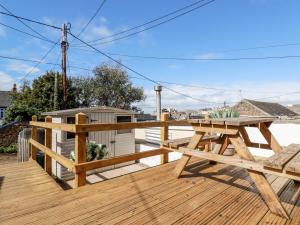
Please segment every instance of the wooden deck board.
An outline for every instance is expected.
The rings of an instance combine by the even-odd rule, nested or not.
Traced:
[[[264,202],[252,184],[247,172],[243,169],[222,164],[210,165],[203,162],[197,166],[188,166],[188,171],[184,171],[180,179],[176,179],[173,172],[176,163],[169,163],[109,180],[75,189],[64,191],[38,166],[33,162],[0,166],[0,224],[125,224],[143,224],[147,223],[158,224],[169,224],[173,223],[182,224],[262,224],[266,223],[287,224],[298,224],[300,220],[300,212],[299,185],[290,180],[288,185],[284,185],[284,179],[269,175],[268,179],[277,191],[282,191],[280,197],[291,216],[291,220],[287,221],[270,213]]]

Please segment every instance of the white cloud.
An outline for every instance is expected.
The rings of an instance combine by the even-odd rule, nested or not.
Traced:
[[[107,19],[104,17],[100,17],[100,22],[105,23],[107,22]]]
[[[204,59],[211,59],[222,58],[222,54],[218,53],[210,52],[206,53],[204,53],[196,55],[195,58]]]
[[[9,75],[3,72],[0,72],[0,81],[1,79],[0,86],[0,90],[10,90],[12,87],[14,82],[13,78]]]
[[[18,62],[14,62],[9,64],[8,63],[7,70],[20,73],[24,74],[24,75],[30,72],[33,73],[39,72],[41,70],[37,69],[39,68],[33,67],[24,63]]]
[[[221,107],[225,100],[228,104],[232,105],[241,100],[241,98],[256,99],[260,101],[266,101],[277,102],[284,105],[291,104],[300,103],[300,81],[296,82],[283,82],[253,83],[242,83],[223,86],[210,86],[210,87],[221,90],[205,89],[201,88],[201,85],[190,84],[196,87],[184,87],[177,85],[169,85],[167,86],[177,91],[203,101],[203,102],[179,95],[163,88],[162,95],[162,106],[168,108],[175,108],[180,110],[189,109],[198,109],[206,107]],[[155,107],[155,92],[150,88],[145,90],[145,94],[147,95],[146,101],[138,104],[138,105],[145,106],[144,111],[148,112],[152,112]],[[204,101],[213,102],[213,104],[207,103]],[[227,89],[225,91],[220,89]],[[298,92],[296,94],[292,92]]]

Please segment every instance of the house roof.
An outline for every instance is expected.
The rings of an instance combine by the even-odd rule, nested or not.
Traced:
[[[257,101],[246,99],[243,100],[249,103],[266,114],[270,116],[297,116],[298,114],[292,111],[286,107],[280,104],[271,102],[265,102]]]
[[[117,108],[110,107],[104,106],[99,106],[99,107],[81,108],[70,109],[64,110],[55,111],[49,112],[45,112],[41,114],[44,115],[54,116],[67,115],[74,115],[78,113],[82,113],[101,112],[107,112],[123,114],[135,114],[135,112],[129,110],[125,110]]]
[[[288,106],[288,110],[289,109],[294,112],[300,115],[300,104],[296,104],[294,105]]]
[[[10,91],[0,91],[0,107],[8,107],[10,103],[10,95],[9,97]]]

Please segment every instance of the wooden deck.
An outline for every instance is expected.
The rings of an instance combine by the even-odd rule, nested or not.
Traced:
[[[300,212],[299,185],[286,179],[273,176],[267,176],[275,190],[280,193],[280,197],[285,207],[291,216],[289,220],[271,214],[250,180],[246,171],[240,168],[218,164],[211,166],[201,162],[196,165],[193,159],[193,165],[189,166],[180,179],[176,179],[172,173],[175,163],[171,163],[137,172],[95,184],[85,186],[75,189],[64,191],[33,161],[21,164],[13,164],[0,166],[0,224],[7,224],[121,224],[224,224],[300,224]]]

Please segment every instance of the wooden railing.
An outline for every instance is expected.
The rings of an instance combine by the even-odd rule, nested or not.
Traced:
[[[50,176],[52,172],[52,159],[57,161],[58,163],[67,168],[75,174],[75,182],[74,186],[77,187],[85,185],[86,181],[86,171],[122,163],[157,155],[161,155],[161,163],[168,163],[168,155],[169,151],[163,148],[163,145],[158,149],[115,157],[87,162],[86,147],[87,132],[104,131],[128,129],[134,129],[152,127],[161,127],[161,143],[168,139],[169,126],[185,126],[189,125],[187,121],[168,121],[169,115],[168,113],[163,113],[161,121],[147,122],[119,123],[109,123],[87,124],[86,115],[82,113],[78,113],[75,117],[75,124],[62,124],[52,123],[52,119],[49,115],[45,118],[45,122],[38,122],[36,116],[33,116],[30,124],[32,127],[32,136],[30,140],[32,147],[31,158],[36,161],[36,154],[38,150],[44,152],[45,158],[44,163],[45,161],[44,169]],[[52,150],[52,129],[75,133],[75,162],[53,151]],[[37,140],[37,127],[45,128],[45,145],[40,144]]]

